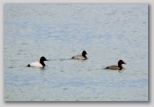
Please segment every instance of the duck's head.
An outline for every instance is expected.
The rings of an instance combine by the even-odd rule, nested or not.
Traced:
[[[44,61],[48,61],[43,55],[40,59],[40,62]]]
[[[84,56],[88,53],[85,51],[83,51],[82,54]]]
[[[119,60],[118,63],[118,65],[125,64],[126,64],[123,60]]]

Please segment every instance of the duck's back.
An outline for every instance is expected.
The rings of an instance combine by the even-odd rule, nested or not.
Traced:
[[[120,66],[119,68],[117,65],[113,65],[111,66],[107,66],[105,69],[118,70],[120,70]]]
[[[81,60],[85,60],[87,58],[85,58],[81,55],[75,55],[77,56],[73,56],[72,59]]]
[[[30,67],[43,67],[43,65],[39,62],[34,62],[30,64],[29,63]]]

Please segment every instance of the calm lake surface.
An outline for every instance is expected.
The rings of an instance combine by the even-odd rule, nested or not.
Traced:
[[[7,101],[148,101],[148,4],[5,4],[4,7],[4,100]],[[27,67],[27,64],[39,60],[41,56],[44,56],[50,60],[45,62],[46,66],[44,69],[30,67]],[[126,63],[123,70],[119,71],[107,70],[103,68],[109,65],[116,65],[121,58]],[[75,60],[71,60],[70,58],[75,55],[81,54],[83,50],[86,50],[88,54],[88,60],[83,61]]]

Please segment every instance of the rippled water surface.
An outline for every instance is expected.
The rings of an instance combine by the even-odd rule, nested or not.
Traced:
[[[5,4],[4,7],[4,100],[7,101],[148,101],[148,4]],[[45,62],[46,66],[44,69],[26,67],[29,62],[38,61],[41,56],[45,56],[49,61]],[[120,58],[125,61],[124,69],[120,71],[116,71],[103,69],[107,66],[116,64]],[[88,60],[82,61],[69,59],[73,56],[80,54],[84,50],[86,50],[88,54]]]

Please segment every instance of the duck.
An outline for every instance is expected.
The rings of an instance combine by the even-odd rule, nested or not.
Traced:
[[[34,62],[27,65],[27,67],[37,67],[44,68],[45,66],[44,60],[45,61],[49,61],[43,56],[41,57],[39,62]]]
[[[88,54],[86,53],[88,52],[84,51],[83,50],[82,55],[77,55],[72,57],[71,59],[80,60],[84,60],[88,59],[86,55]]]
[[[122,70],[123,69],[122,64],[126,64],[123,60],[119,60],[118,63],[118,65],[114,65],[108,66],[104,69],[117,70]]]

